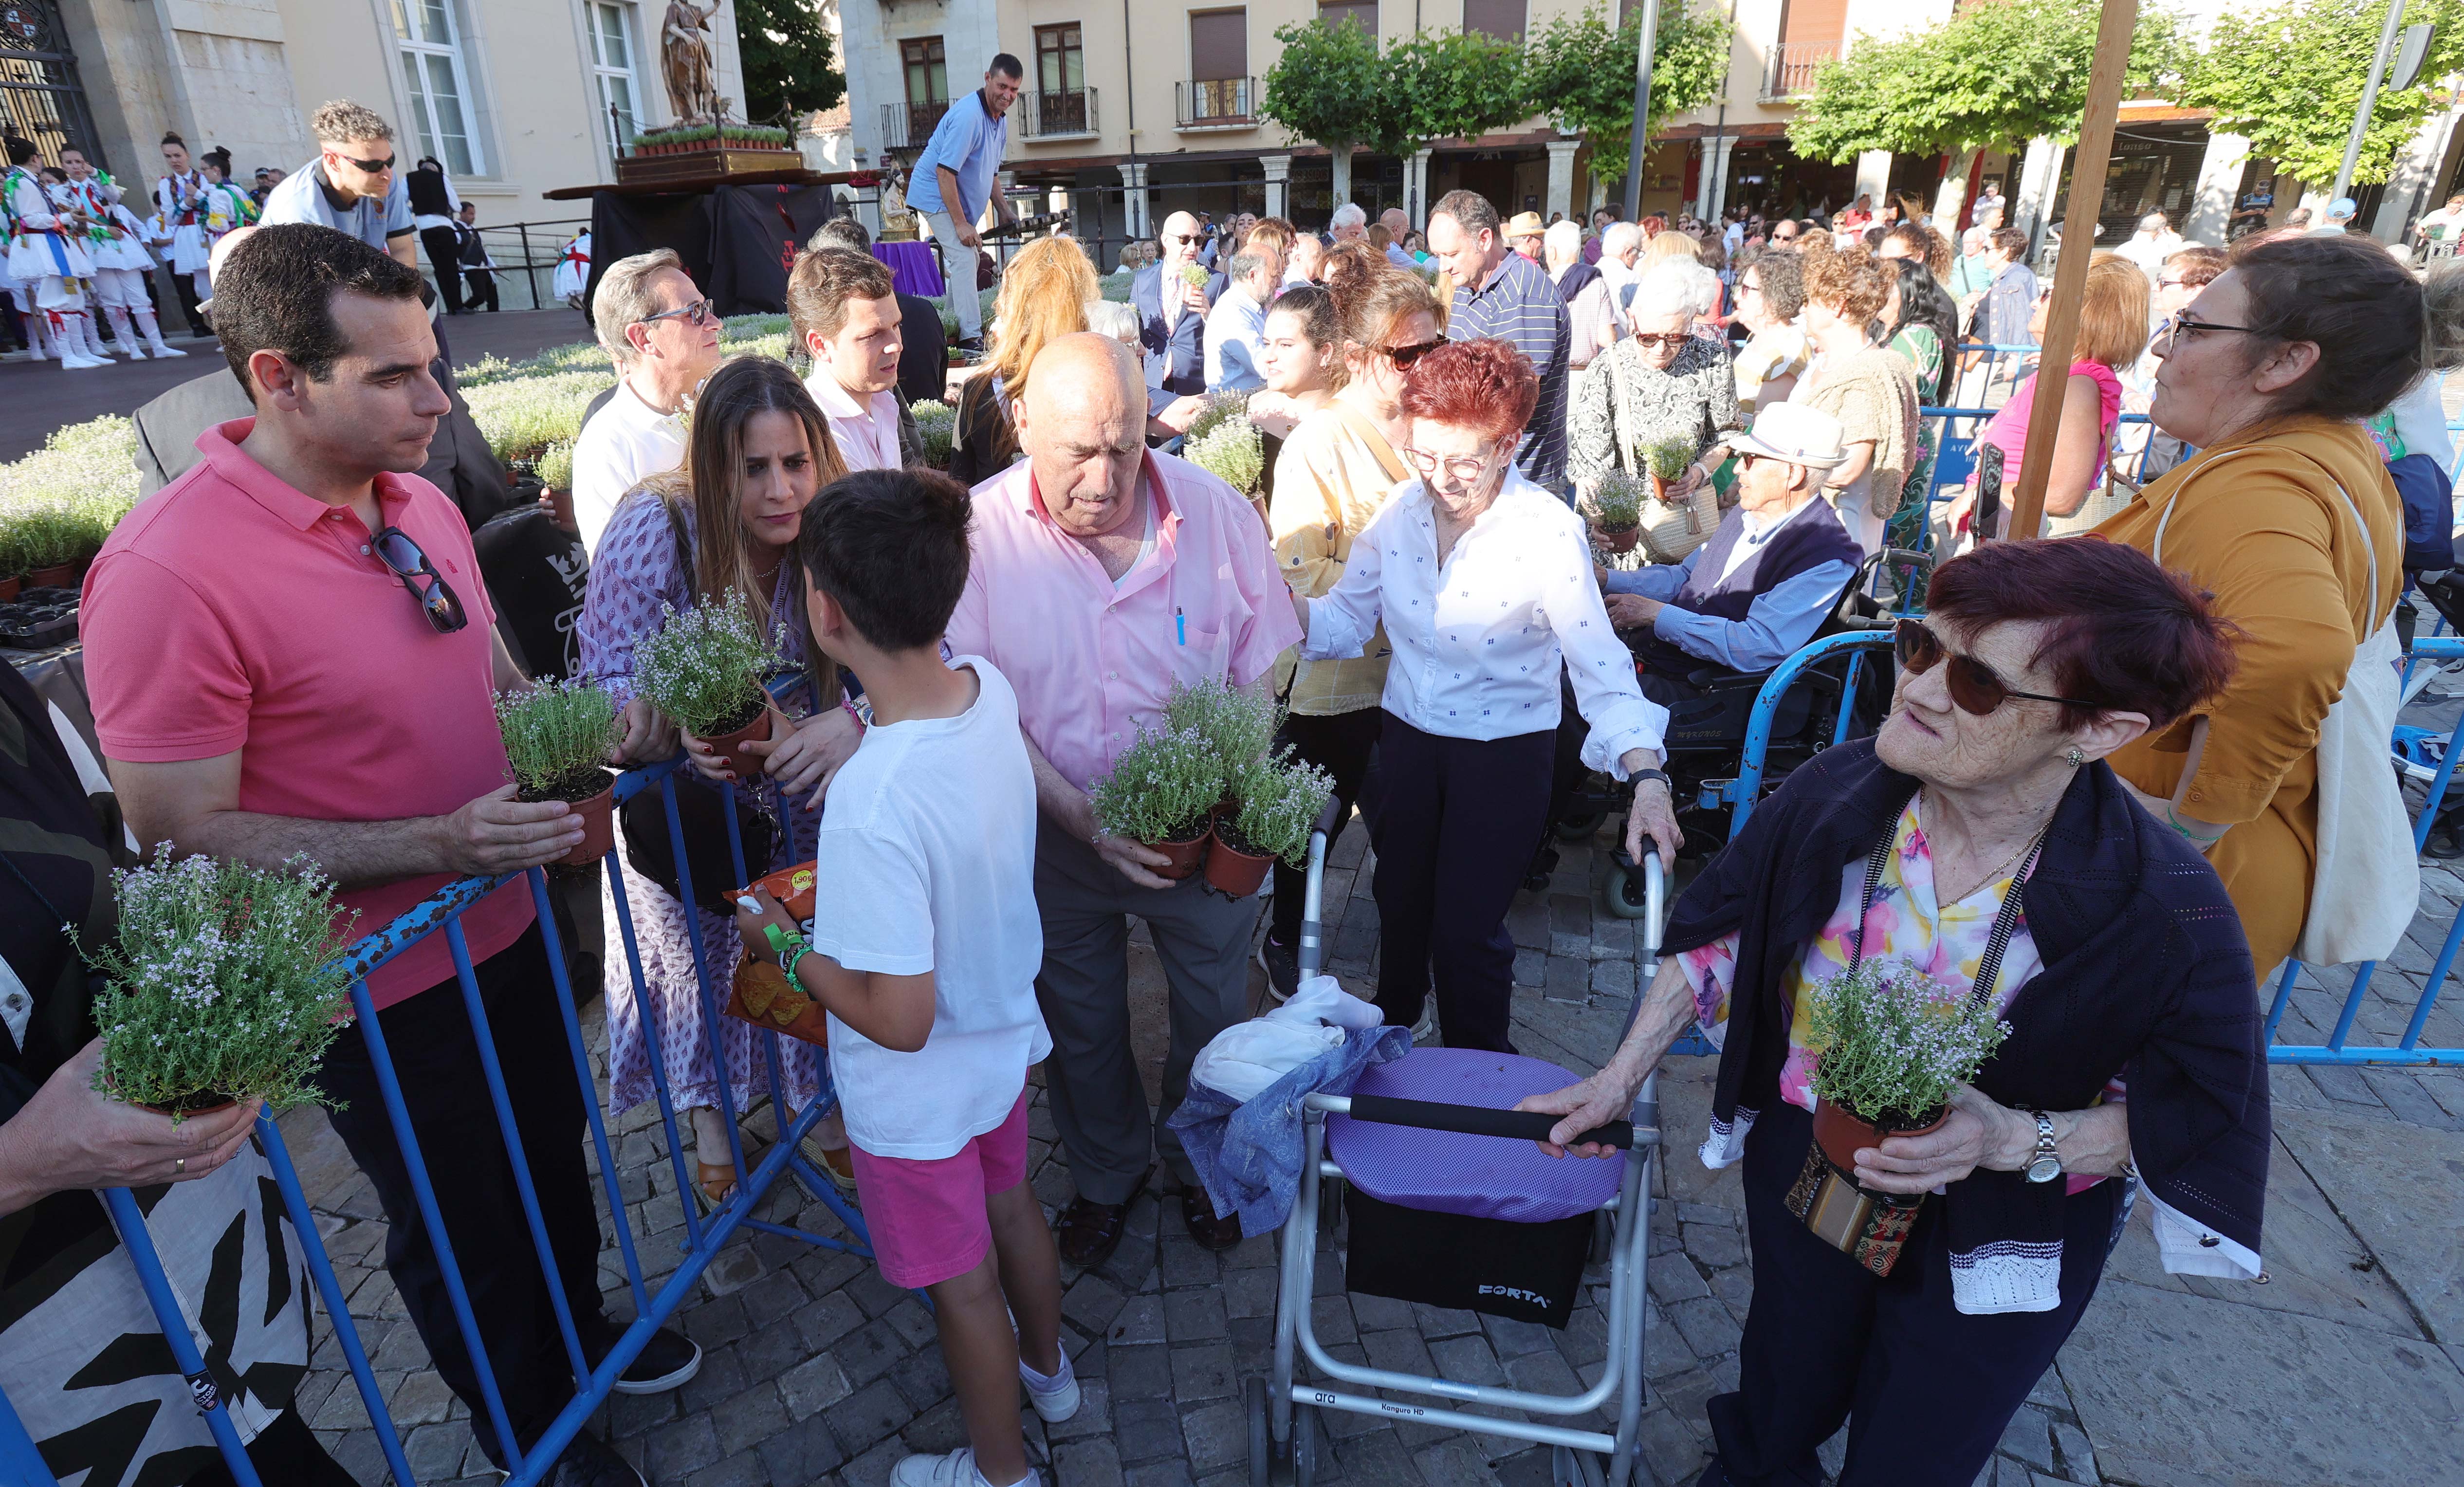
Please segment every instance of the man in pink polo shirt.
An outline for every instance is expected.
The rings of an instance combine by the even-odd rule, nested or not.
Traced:
[[[413,269],[330,228],[296,224],[262,229],[231,254],[216,284],[216,331],[256,414],[209,428],[198,440],[204,462],[144,501],[112,533],[85,583],[81,624],[97,727],[127,820],[142,842],[274,866],[305,854],[343,887],[354,937],[372,932],[457,877],[499,875],[561,857],[583,835],[568,806],[515,801],[491,694],[529,686],[497,638],[465,523],[441,492],[416,475],[448,401],[429,370],[436,354]],[[526,1446],[572,1394],[572,1375],[487,1090],[446,937],[438,932],[368,975],[368,988],[514,1432]],[[517,880],[478,900],[460,919],[487,1018],[510,1080],[512,1104],[566,1298],[590,1353],[605,1355],[618,1333],[601,1308],[598,1227],[582,1148],[584,1115],[528,888]],[[340,1103],[331,1120],[385,1208],[388,1270],[440,1373],[470,1407],[478,1441],[499,1466],[513,1459],[494,1430],[360,1030],[355,1025],[326,1054],[318,1082]],[[663,1332],[617,1386],[636,1393],[680,1386],[698,1368],[698,1347]],[[603,1444],[583,1434],[557,1461],[553,1482],[610,1487],[642,1479]]]
[[[1045,1066],[1050,1104],[1078,1193],[1058,1225],[1061,1254],[1082,1268],[1100,1265],[1118,1244],[1129,1205],[1148,1181],[1157,1149],[1178,1179],[1190,1236],[1206,1248],[1224,1249],[1241,1239],[1237,1218],[1217,1216],[1175,1134],[1160,1124],[1183,1099],[1194,1056],[1219,1031],[1246,1016],[1247,963],[1259,905],[1207,893],[1197,877],[1174,883],[1154,874],[1162,855],[1099,831],[1088,792],[1143,724],[1156,724],[1172,682],[1225,679],[1242,687],[1260,686],[1278,655],[1302,637],[1255,512],[1221,479],[1143,445],[1147,400],[1136,358],[1113,339],[1082,332],[1051,341],[1039,356],[1016,426],[1027,459],[976,489],[970,579],[946,634],[953,651],[987,657],[1012,681],[1037,777],[1040,816],[1035,886],[1045,943],[1037,995],[1055,1047]],[[1129,1039],[1127,916],[1146,921],[1170,986],[1172,1039],[1158,1112],[1151,1118]]]

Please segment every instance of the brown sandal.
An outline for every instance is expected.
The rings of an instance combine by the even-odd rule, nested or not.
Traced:
[[[697,1206],[701,1214],[707,1216],[734,1197],[738,1182],[737,1170],[732,1163],[708,1163],[695,1158],[696,1177],[693,1190]]]

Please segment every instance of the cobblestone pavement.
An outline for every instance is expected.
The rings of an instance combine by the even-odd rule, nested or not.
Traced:
[[[2266,1286],[2166,1277],[2142,1215],[2132,1221],[2079,1333],[2021,1410],[1980,1483],[2014,1487],[2087,1484],[2409,1484],[2453,1479],[2464,1432],[2464,1072],[2278,1068]],[[904,1453],[951,1449],[964,1439],[927,1311],[857,1260],[769,1236],[738,1239],[714,1266],[680,1322],[708,1351],[702,1376],[671,1395],[618,1399],[593,1423],[656,1484],[875,1487]],[[1136,1203],[1122,1249],[1101,1271],[1065,1276],[1067,1343],[1087,1389],[1081,1414],[1057,1428],[1023,1419],[1034,1455],[1059,1487],[1224,1487],[1246,1479],[1242,1387],[1267,1368],[1278,1256],[1266,1236],[1217,1257],[1186,1239],[1177,1203],[1150,1194]],[[1658,1484],[1686,1483],[1705,1460],[1704,1401],[1731,1386],[1752,1279],[1735,1174],[1707,1172],[1692,1153],[1708,1112],[1710,1061],[1675,1058],[1662,1074],[1663,1121],[1674,1149],[1655,1187],[1642,1461]],[[1313,1323],[1335,1357],[1474,1382],[1572,1391],[1596,1378],[1604,1356],[1606,1279],[1598,1273],[1564,1332],[1343,1293],[1337,1243],[1322,1239]],[[1514,1038],[1522,1051],[1588,1073],[1612,1048],[1639,971],[1633,928],[1598,908],[1604,849],[1568,847],[1548,892],[1522,896],[1508,921],[1518,947]],[[458,1405],[437,1381],[381,1266],[383,1227],[367,1189],[314,1111],[287,1122],[330,1248],[421,1482],[489,1481]],[[1331,1414],[1323,1477],[1363,1487],[1536,1487],[1549,1479],[1549,1453],[1508,1440]],[[682,1226],[653,1105],[621,1122],[623,1186],[649,1272],[672,1271]],[[2357,1021],[2357,1040],[2393,1041],[2464,890],[2464,880],[2431,867],[2416,932],[2379,975]],[[1375,915],[1358,827],[1338,845],[1327,877],[1331,970],[1358,988],[1375,970]],[[300,1398],[308,1418],[365,1483],[385,1479],[363,1408],[321,1327],[317,1367]],[[2296,992],[2282,1041],[2319,1041],[2350,977],[2334,971]],[[1067,1201],[1068,1177],[1039,1092],[1032,1124],[1035,1187],[1048,1206]],[[1141,945],[1132,953],[1151,1080],[1160,980]],[[837,1232],[825,1208],[781,1188],[763,1215]],[[2464,1046],[2453,1001],[2431,1017],[2427,1041]],[[602,1267],[613,1315],[631,1315],[614,1249]]]

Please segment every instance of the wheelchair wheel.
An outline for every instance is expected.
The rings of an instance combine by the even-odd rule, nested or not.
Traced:
[[[1270,1487],[1274,1459],[1269,1424],[1267,1381],[1262,1377],[1253,1376],[1246,1381],[1245,1399],[1251,1487]]]
[[[1568,842],[1580,842],[1588,840],[1594,835],[1606,813],[1595,811],[1561,819],[1554,823],[1554,833],[1560,841]]]
[[[1627,920],[1640,920],[1648,913],[1648,907],[1645,890],[1639,876],[1635,870],[1619,864],[1609,876],[1605,893],[1608,908],[1615,917]]]

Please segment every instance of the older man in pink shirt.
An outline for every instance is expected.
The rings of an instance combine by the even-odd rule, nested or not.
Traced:
[[[989,658],[1013,684],[1037,778],[1041,819],[1035,885],[1045,947],[1036,990],[1055,1048],[1045,1068],[1051,1107],[1079,1195],[1060,1219],[1061,1253],[1080,1267],[1099,1266],[1118,1244],[1129,1205],[1148,1181],[1157,1149],[1179,1181],[1190,1236],[1203,1246],[1225,1249],[1241,1238],[1237,1218],[1216,1215],[1176,1136],[1160,1123],[1183,1098],[1196,1051],[1246,1013],[1247,961],[1259,903],[1209,894],[1197,878],[1175,882],[1155,875],[1161,855],[1100,831],[1088,793],[1144,724],[1156,723],[1173,682],[1226,679],[1241,687],[1260,686],[1277,656],[1301,635],[1257,516],[1228,485],[1192,465],[1144,448],[1145,396],[1136,361],[1117,340],[1084,332],[1055,340],[1042,352],[1016,424],[1027,459],[976,489],[970,580],[947,631],[952,649]],[[1130,1042],[1126,918],[1145,920],[1170,985],[1172,1039],[1159,1112],[1151,1117]]]

